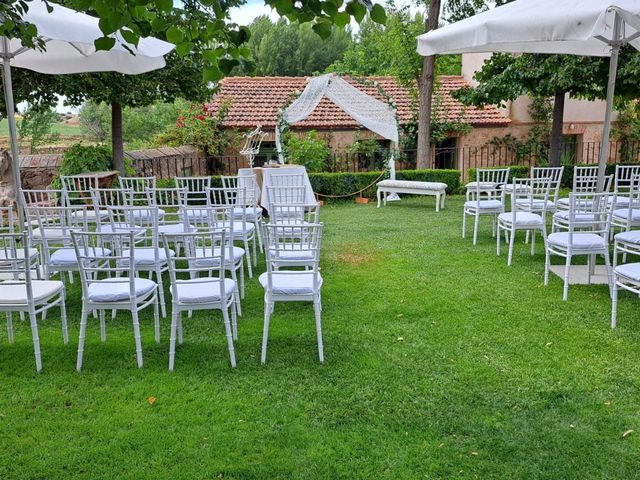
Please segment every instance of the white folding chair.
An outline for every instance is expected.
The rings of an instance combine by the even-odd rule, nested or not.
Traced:
[[[260,276],[259,280],[265,291],[265,307],[261,362],[266,363],[267,344],[269,331],[270,318],[276,302],[290,302],[294,301],[313,302],[314,307],[319,360],[324,361],[321,319],[321,289],[323,281],[319,269],[320,244],[323,227],[321,223],[314,225],[266,225],[267,239],[266,243],[267,271]],[[303,270],[293,268],[297,267],[304,267]]]
[[[319,212],[320,208],[318,203],[311,204],[303,203],[272,203],[270,206],[270,211],[269,224],[282,225],[292,224],[296,225],[315,224],[319,223]]]
[[[260,189],[255,174],[245,174],[234,176],[221,176],[224,191],[229,190],[228,200],[233,200],[237,201],[241,199],[247,204],[244,206],[239,206],[233,209],[233,218],[236,220],[244,216],[247,220],[255,225],[260,251],[263,252],[263,221],[262,223],[263,215],[262,209],[259,203]],[[244,193],[240,197],[234,193],[238,189],[244,189]]]
[[[172,188],[149,188],[146,193],[147,195],[147,204],[156,208],[164,213],[158,227],[158,232],[160,236],[175,245],[176,250],[180,248],[180,245],[174,237],[174,235],[180,235],[186,233],[190,233],[194,231],[194,227],[190,225],[188,219],[181,216],[180,211],[185,194],[184,189]]]
[[[477,169],[477,177],[472,187],[467,189],[466,200],[463,210],[462,239],[466,237],[466,220],[468,215],[474,217],[474,222],[473,245],[477,245],[477,238],[480,216],[492,216],[492,226],[493,236],[496,232],[496,223],[498,215],[505,212],[505,191],[504,186],[508,180],[509,172],[509,168],[505,169]]]
[[[499,214],[498,219],[497,246],[497,255],[500,256],[501,240],[501,234],[504,233],[509,246],[507,266],[511,266],[513,254],[515,238],[517,231],[532,232],[531,245],[531,255],[535,255],[535,242],[536,232],[541,232],[544,240],[546,236],[546,215],[549,204],[549,199],[551,180],[547,178],[531,178],[527,179],[514,179],[511,188],[511,212]]]
[[[79,272],[78,260],[71,241],[71,231],[86,231],[88,227],[87,205],[76,205],[74,206],[46,206],[29,207],[29,211],[35,212],[40,237],[44,272],[45,279],[49,279],[56,274],[60,274],[60,279],[64,281],[64,273],[68,272],[70,281],[73,282],[73,272]]]
[[[611,291],[613,281],[609,253],[609,232],[611,221],[611,203],[609,193],[587,194],[572,194],[570,196],[569,220],[566,232],[554,232],[547,236],[545,243],[545,277],[544,284],[548,285],[551,255],[557,255],[565,258],[563,300],[567,300],[568,294],[570,270],[572,257],[582,255],[588,255],[588,283],[590,283],[592,272],[595,266],[595,256],[601,254],[604,258]]]
[[[30,251],[30,241],[27,232],[18,234],[14,233],[0,233],[0,256],[3,260],[0,264],[0,273],[4,279],[0,284],[0,311],[7,312],[7,327],[9,344],[14,342],[13,320],[12,313],[17,311],[23,316],[26,312],[29,316],[37,371],[41,371],[42,365],[37,319],[38,312],[43,314],[53,307],[60,306],[63,338],[64,344],[68,343],[67,319],[65,305],[65,290],[64,285],[61,281],[41,280],[32,280],[31,265],[18,255],[19,250]]]
[[[139,319],[139,312],[152,304],[154,311],[155,337],[156,342],[160,342],[160,327],[158,309],[157,284],[149,279],[135,277],[135,263],[128,260],[134,257],[135,239],[132,232],[72,232],[71,234],[80,266],[82,285],[82,309],[77,360],[77,371],[82,369],[88,313],[97,310],[99,314],[102,343],[106,342],[106,333],[105,310],[127,310],[131,312],[136,348],[137,362],[139,369],[143,364]]]
[[[15,253],[18,259],[22,259],[22,262],[26,258],[30,268],[36,272],[38,278],[40,278],[40,271],[39,267],[40,263],[40,257],[38,249],[33,245],[29,250],[25,250],[25,248],[17,248]],[[0,207],[0,234],[11,234],[16,232],[15,217],[13,207]],[[3,258],[3,253],[0,251],[0,269],[2,268],[3,262],[16,260]]]
[[[98,175],[89,175],[67,176],[60,176],[64,201],[65,206],[78,205],[76,204],[94,205],[92,195],[92,191],[100,188]],[[90,223],[97,223],[108,218],[108,213],[103,205],[98,208],[89,208],[87,211],[87,218]]]
[[[253,254],[253,266],[257,265],[257,243],[256,225],[250,221],[246,213],[246,201],[244,200],[245,188],[239,188],[234,189],[228,188],[209,188],[207,191],[208,205],[226,213],[227,217],[226,223],[232,224],[232,239],[243,243],[247,258],[247,266],[249,278],[253,278],[252,265],[250,255],[250,244],[252,244]]]
[[[634,178],[640,175],[640,165],[616,165],[614,177],[614,191],[616,203],[613,210],[628,208],[630,201],[630,197],[631,191],[634,187]],[[640,207],[636,203],[633,207]]]
[[[207,201],[208,189],[211,188],[211,177],[173,177],[177,188],[184,190],[185,194],[184,201],[186,205],[206,205]]]
[[[159,233],[158,207],[125,206],[115,207],[109,206],[108,210],[111,223],[112,231],[124,231],[128,229],[133,233],[136,243],[133,249],[134,272],[148,272],[150,280],[155,274],[155,280],[158,286],[159,301],[163,318],[166,318],[166,310],[162,274],[168,270],[168,260],[167,253],[176,254],[173,250],[161,248]],[[147,234],[143,236],[135,236],[137,230],[141,226]],[[123,251],[125,266],[129,263],[128,251]]]
[[[150,206],[148,193],[149,189],[156,189],[156,179],[155,175],[150,177],[120,177],[120,185],[130,196],[130,205]],[[165,215],[165,210],[159,207],[158,210],[158,218],[160,223],[162,223]],[[134,214],[134,219],[144,214],[147,211],[143,209]],[[142,221],[144,224],[144,218]]]
[[[305,178],[305,173],[301,172],[302,173],[280,174],[273,174],[269,176],[269,186],[278,187],[300,187],[306,185]]]
[[[616,200],[616,205],[612,213],[612,230],[619,229],[624,232],[628,232],[634,228],[640,227],[640,174],[632,177],[630,184],[626,190],[624,200],[621,202],[627,205],[620,207],[621,203]]]
[[[182,256],[171,255],[167,246],[168,242],[164,242],[169,265],[172,300],[172,316],[169,361],[169,370],[174,371],[176,336],[181,344],[183,340],[182,329],[182,312],[197,310],[221,310],[226,334],[231,366],[236,367],[234,344],[234,338],[237,338],[237,330],[236,311],[234,307],[237,288],[235,281],[225,277],[225,255],[228,250],[224,247],[226,243],[225,232],[220,230],[212,230],[181,234],[180,242],[184,247]],[[232,321],[229,320],[229,308],[231,308]]]
[[[267,195],[269,199],[269,205],[274,204],[297,204],[306,203],[306,187],[302,186],[267,186]]]
[[[590,165],[588,166],[573,166],[572,193],[597,193],[597,189],[598,165]],[[565,211],[569,209],[569,197],[562,197],[556,202],[557,210],[560,211]],[[604,191],[609,191],[609,189],[605,189]]]

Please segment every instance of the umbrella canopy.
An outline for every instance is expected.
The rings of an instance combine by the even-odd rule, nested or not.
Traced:
[[[417,50],[422,56],[471,52],[496,52],[570,54],[593,56],[610,56],[612,44],[616,39],[614,31],[616,17],[622,18],[623,39],[640,50],[640,1],[635,0],[518,0],[419,36]]]
[[[94,41],[103,36],[98,24],[98,19],[62,6],[49,2],[52,12],[48,12],[46,3],[42,0],[34,0],[28,3],[28,10],[23,17],[24,21],[35,25],[46,49],[41,51],[23,46],[19,40],[0,37],[0,58],[3,68],[3,80],[12,155],[14,188],[18,195],[20,187],[20,177],[13,94],[11,79],[11,66],[24,68],[47,74],[69,74],[87,72],[102,72],[111,71],[127,74],[138,74],[158,69],[165,66],[164,56],[174,48],[173,44],[151,37],[141,38],[137,46],[127,43],[117,34],[112,37],[117,41],[110,51],[96,51]],[[21,209],[18,201],[20,217]]]
[[[566,54],[597,56],[611,56],[607,97],[607,104],[599,162],[599,186],[603,185],[610,130],[619,50],[622,45],[628,43],[640,51],[640,0],[517,0],[507,4],[419,36],[417,50],[422,55],[427,55],[475,52],[498,52]]]

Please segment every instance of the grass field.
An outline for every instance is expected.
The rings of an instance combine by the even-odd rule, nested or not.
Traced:
[[[123,313],[108,325],[108,343],[101,345],[97,320],[89,322],[83,372],[75,373],[80,297],[77,281],[68,291],[71,344],[64,346],[56,313],[41,326],[44,371],[36,375],[29,326],[16,321],[16,343],[8,346],[3,327],[0,337],[0,478],[5,479],[141,479],[405,479],[428,478],[499,479],[637,479],[640,444],[640,299],[621,293],[618,329],[609,329],[610,303],[606,286],[571,286],[568,302],[562,302],[561,281],[552,275],[550,287],[543,287],[542,241],[535,257],[528,256],[528,247],[517,242],[513,267],[507,267],[505,255],[497,259],[489,224],[484,221],[478,246],[460,237],[462,198],[453,198],[442,213],[435,213],[432,199],[409,199],[378,210],[374,205],[339,204],[324,207],[320,215],[326,226],[322,262],[325,365],[318,364],[312,307],[304,304],[278,304],[272,319],[267,366],[261,366],[262,290],[255,278],[250,282],[239,325],[238,369],[230,370],[220,314],[199,313],[185,323],[185,343],[177,348],[175,373],[168,373],[169,322],[163,319],[161,344],[154,343],[151,310],[141,318],[145,367],[137,370],[130,317]]]
[[[62,136],[76,136],[81,134],[80,126],[74,125],[69,125],[61,123],[57,123],[53,128],[53,133]],[[6,119],[2,119],[0,122],[0,137],[8,137],[8,124]]]

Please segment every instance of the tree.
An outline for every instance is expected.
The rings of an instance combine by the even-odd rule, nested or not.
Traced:
[[[207,64],[202,71],[202,78],[207,82],[218,81],[249,57],[251,53],[245,44],[250,36],[249,28],[231,23],[229,13],[231,8],[243,5],[247,0],[214,1],[210,0],[181,0],[181,10],[184,14],[184,22],[174,22],[174,0],[66,0],[64,4],[77,10],[93,14],[100,19],[99,25],[104,36],[95,40],[95,47],[100,50],[109,50],[116,44],[112,34],[117,33],[129,43],[135,45],[141,37],[152,35],[164,37],[175,45],[178,55],[183,56],[193,52],[201,52]],[[343,28],[353,19],[360,22],[369,14],[374,21],[384,23],[386,19],[384,8],[367,0],[350,0],[344,3],[339,0],[333,0],[320,2],[315,0],[264,0],[265,4],[273,8],[282,16],[299,23],[311,23],[313,31],[323,39],[330,37],[333,25]],[[4,19],[0,26],[0,36],[19,39],[28,47],[45,48],[44,42],[38,39],[36,27],[23,21],[22,16],[29,7],[30,0],[19,0],[15,2],[6,1],[0,2],[0,17]]]
[[[514,100],[521,95],[529,95],[535,97],[554,97],[554,107],[551,134],[550,165],[560,165],[560,148],[564,115],[564,104],[567,93],[575,98],[600,99],[605,98],[608,73],[608,61],[604,58],[563,55],[526,54],[518,56],[501,53],[492,56],[474,76],[479,83],[477,88],[465,88],[454,95],[464,103],[477,105],[496,104]],[[618,99],[633,97],[640,93],[637,81],[638,66],[640,62],[640,56],[630,48],[623,48],[620,63],[625,66],[620,69],[617,86]]]
[[[274,76],[295,76],[312,75],[318,72],[323,72],[328,66],[341,57],[346,49],[353,43],[349,29],[340,29],[333,26],[329,37],[320,43],[310,24],[298,24],[282,19],[274,23],[267,16],[260,16],[249,25],[252,35],[246,45],[251,51],[251,57],[255,63],[255,73],[259,75]],[[246,75],[252,73],[245,68],[237,68],[234,73]]]
[[[430,135],[432,111],[432,100],[435,78],[435,69],[436,59],[435,55],[423,57],[422,71],[418,83],[419,99],[418,122],[418,133],[416,165],[417,169],[427,169],[430,165],[430,144],[431,142]],[[441,4],[440,0],[430,0],[427,17],[425,20],[425,32],[431,31],[438,28],[438,24]]]

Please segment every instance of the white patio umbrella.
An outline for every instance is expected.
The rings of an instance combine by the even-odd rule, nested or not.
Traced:
[[[45,44],[46,50],[41,51],[23,46],[19,40],[0,37],[0,59],[3,69],[3,80],[12,155],[14,188],[19,195],[20,177],[15,117],[11,75],[11,67],[24,68],[47,74],[67,74],[89,72],[111,71],[127,74],[139,74],[165,67],[164,56],[174,48],[173,44],[151,37],[141,38],[137,46],[129,44],[118,35],[114,36],[116,43],[110,51],[96,51],[94,41],[103,36],[96,18],[50,2],[49,5],[54,9],[49,14],[46,3],[41,0],[28,1],[28,12],[24,15],[23,20],[36,25],[39,37]]]
[[[599,187],[603,186],[611,124],[611,116],[614,97],[619,51],[622,44],[629,44],[640,51],[640,0],[517,0],[507,4],[419,36],[417,50],[421,55],[448,54],[475,52],[497,52],[567,54],[598,56],[610,56],[610,65],[605,119],[599,159]]]

